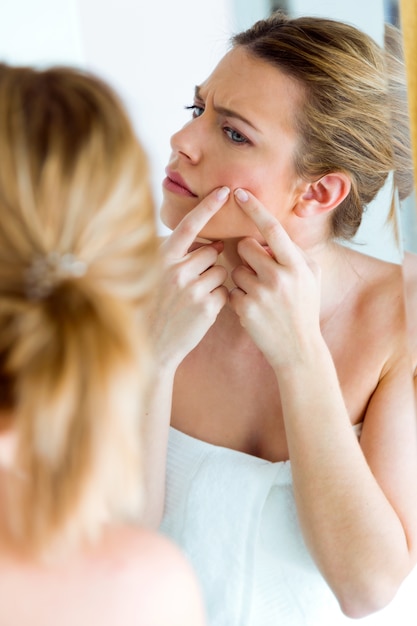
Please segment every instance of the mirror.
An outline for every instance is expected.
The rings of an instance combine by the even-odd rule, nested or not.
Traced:
[[[123,97],[151,158],[156,202],[161,198],[160,186],[169,151],[169,137],[187,119],[182,107],[191,102],[193,87],[208,75],[227,47],[230,34],[247,26],[276,8],[283,8],[291,12],[325,15],[354,23],[382,43],[384,16],[394,22],[398,16],[398,3],[379,0],[289,0],[285,1],[271,0],[215,0],[203,3],[186,0],[141,3],[124,0],[62,0],[15,0],[11,3],[2,1],[0,25],[0,57],[11,62],[44,64],[67,63],[84,66],[98,73],[111,82]],[[400,262],[402,254],[390,229],[384,226],[389,207],[388,195],[378,199],[378,204],[385,206],[385,212],[369,209],[363,228],[357,236],[357,244],[360,249],[395,262]],[[412,200],[399,209],[401,220],[401,243],[407,249],[417,251],[417,236],[415,224],[415,207]],[[395,612],[390,623],[407,624]]]

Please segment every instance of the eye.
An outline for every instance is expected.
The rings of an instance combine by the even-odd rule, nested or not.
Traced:
[[[192,118],[194,119],[201,116],[204,112],[204,108],[203,107],[196,104],[192,104],[194,105],[185,106],[186,111],[187,110],[191,110],[192,112]]]
[[[235,143],[249,143],[248,139],[243,135],[237,131],[229,127],[224,127],[224,131],[231,141]]]

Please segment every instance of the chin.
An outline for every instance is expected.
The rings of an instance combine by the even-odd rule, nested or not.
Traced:
[[[173,231],[178,225],[180,221],[179,219],[175,220],[171,217],[167,217],[161,210],[160,216],[160,220],[164,226]]]
[[[161,221],[168,229],[174,230],[185,216],[190,210],[186,211],[184,210],[182,211],[178,208],[172,206],[171,204],[164,201],[162,204],[159,215]]]
[[[199,232],[199,237],[209,240],[214,241],[223,240],[221,241],[236,239],[241,239],[252,235],[248,230],[232,228],[228,226],[221,227],[214,224],[208,224]]]

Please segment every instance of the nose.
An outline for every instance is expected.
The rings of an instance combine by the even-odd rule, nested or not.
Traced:
[[[194,164],[198,163],[201,158],[203,141],[202,134],[203,129],[199,123],[200,119],[193,119],[171,137],[171,147],[174,153],[186,159],[191,163]]]

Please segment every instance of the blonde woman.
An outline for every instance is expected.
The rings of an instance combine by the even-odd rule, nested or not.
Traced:
[[[417,559],[417,440],[410,357],[408,353],[401,267],[367,256],[342,244],[355,235],[367,204],[373,200],[395,165],[384,53],[367,35],[344,23],[318,18],[291,19],[279,13],[234,37],[233,45],[208,78],[195,88],[191,120],[171,138],[172,152],[166,172],[162,218],[174,232],[163,244],[166,268],[154,324],[159,381],[150,407],[153,414],[155,478],[163,476],[167,441],[168,462],[163,530],[187,551],[202,581],[212,626],[333,625],[380,610],[390,602]],[[161,514],[165,484],[154,482],[152,509],[155,517]]]
[[[145,154],[116,95],[98,79],[74,69],[52,68],[43,71],[0,65],[0,538],[0,623],[4,626],[159,625],[194,626],[204,624],[202,604],[191,569],[176,547],[155,533],[138,526],[144,501],[142,444],[146,426],[141,416],[152,370],[147,323],[150,295],[156,284],[158,263],[153,209]]]

